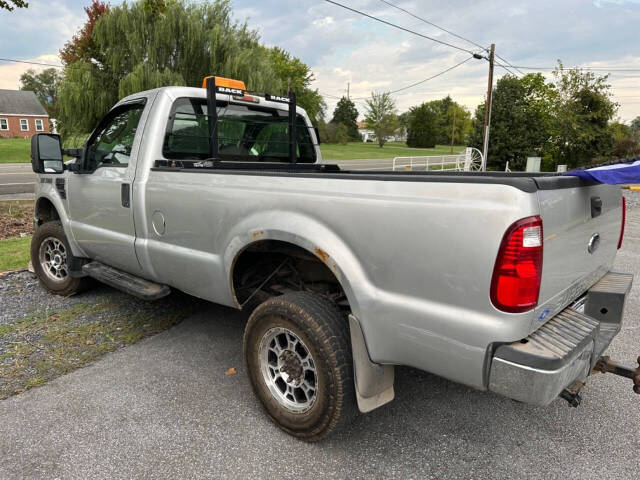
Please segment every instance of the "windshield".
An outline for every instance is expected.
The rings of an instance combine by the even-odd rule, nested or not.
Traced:
[[[289,128],[287,111],[251,105],[247,106],[218,101],[218,133],[219,158],[225,161],[238,161],[289,162]],[[169,159],[204,159],[210,156],[207,104],[205,99],[181,98],[174,103],[168,125],[163,151],[165,157]],[[317,158],[309,127],[301,115],[297,115],[296,127],[297,147],[297,161],[303,163],[314,163]]]

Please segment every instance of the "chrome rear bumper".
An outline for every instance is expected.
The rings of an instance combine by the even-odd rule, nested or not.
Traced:
[[[610,272],[588,291],[583,313],[568,307],[526,338],[516,342],[499,346],[495,351],[491,365],[489,381],[489,390],[526,403],[538,405],[548,405],[565,389],[576,381],[584,382],[595,364],[620,329],[624,310],[624,304],[633,279],[633,275]]]

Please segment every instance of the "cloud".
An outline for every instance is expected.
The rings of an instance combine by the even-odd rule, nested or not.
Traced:
[[[326,97],[330,114],[337,100],[330,97],[344,95],[349,81],[351,96],[357,98],[368,95],[373,90],[393,90],[421,80],[447,68],[464,59],[467,55],[379,23],[319,0],[264,0],[258,4],[255,0],[235,0],[236,7],[255,9],[250,25],[259,29],[265,42],[281,46],[311,65],[316,77],[315,85]],[[451,0],[447,2],[429,2],[428,10],[423,0],[394,0],[398,5],[481,45],[495,43],[497,53],[517,66],[555,67],[558,58],[568,65],[635,65],[640,59],[637,49],[637,27],[640,23],[640,0],[595,0],[591,3],[580,0],[555,1],[493,0],[490,4],[471,0]],[[483,99],[486,91],[487,61],[473,60],[443,76],[394,96],[400,112],[418,103],[450,94],[472,111]],[[350,0],[343,3],[383,19],[469,49],[477,49],[476,45],[447,34],[376,0]],[[627,121],[640,114],[640,90],[632,88],[639,76],[613,74],[610,79],[616,99],[620,104],[619,115]],[[495,74],[498,78],[507,72],[498,67]]]
[[[6,62],[2,62],[0,65],[0,89],[19,89],[19,77],[29,69],[39,72],[49,67],[37,65],[26,64]],[[28,61],[40,63],[60,64],[60,60],[58,56],[54,54],[45,54],[37,57],[26,59]]]

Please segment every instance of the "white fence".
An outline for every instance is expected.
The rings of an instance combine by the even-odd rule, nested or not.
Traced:
[[[468,147],[464,153],[456,155],[428,156],[396,157],[393,160],[393,170],[423,170],[427,171],[432,170],[471,171],[479,171],[484,170],[484,164],[481,152],[477,149]]]

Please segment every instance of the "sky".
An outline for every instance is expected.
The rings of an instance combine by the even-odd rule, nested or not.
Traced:
[[[640,41],[637,34],[640,23],[640,0],[387,0],[413,13],[482,46],[496,43],[496,53],[513,65],[528,67],[555,67],[559,58],[567,66],[615,68],[637,68],[637,72],[611,72],[609,79],[615,101],[620,104],[617,117],[627,123],[640,114]],[[392,91],[426,79],[468,58],[469,54],[393,28],[321,0],[233,0],[234,16],[259,31],[263,42],[269,46],[278,45],[310,65],[316,78],[313,84],[324,96],[331,114],[338,97],[349,92],[360,112],[364,111],[363,99],[375,91]],[[29,9],[0,12],[0,57],[59,64],[58,51],[85,22],[84,6],[91,0],[31,0]],[[449,95],[472,111],[484,98],[487,88],[488,61],[472,59],[462,65],[432,80],[393,95],[399,113],[423,102]],[[444,32],[386,4],[380,0],[336,0],[341,3],[417,32],[467,50],[478,51],[478,46]],[[0,88],[17,89],[20,74],[32,66],[0,61]],[[497,67],[496,78],[508,73]]]

